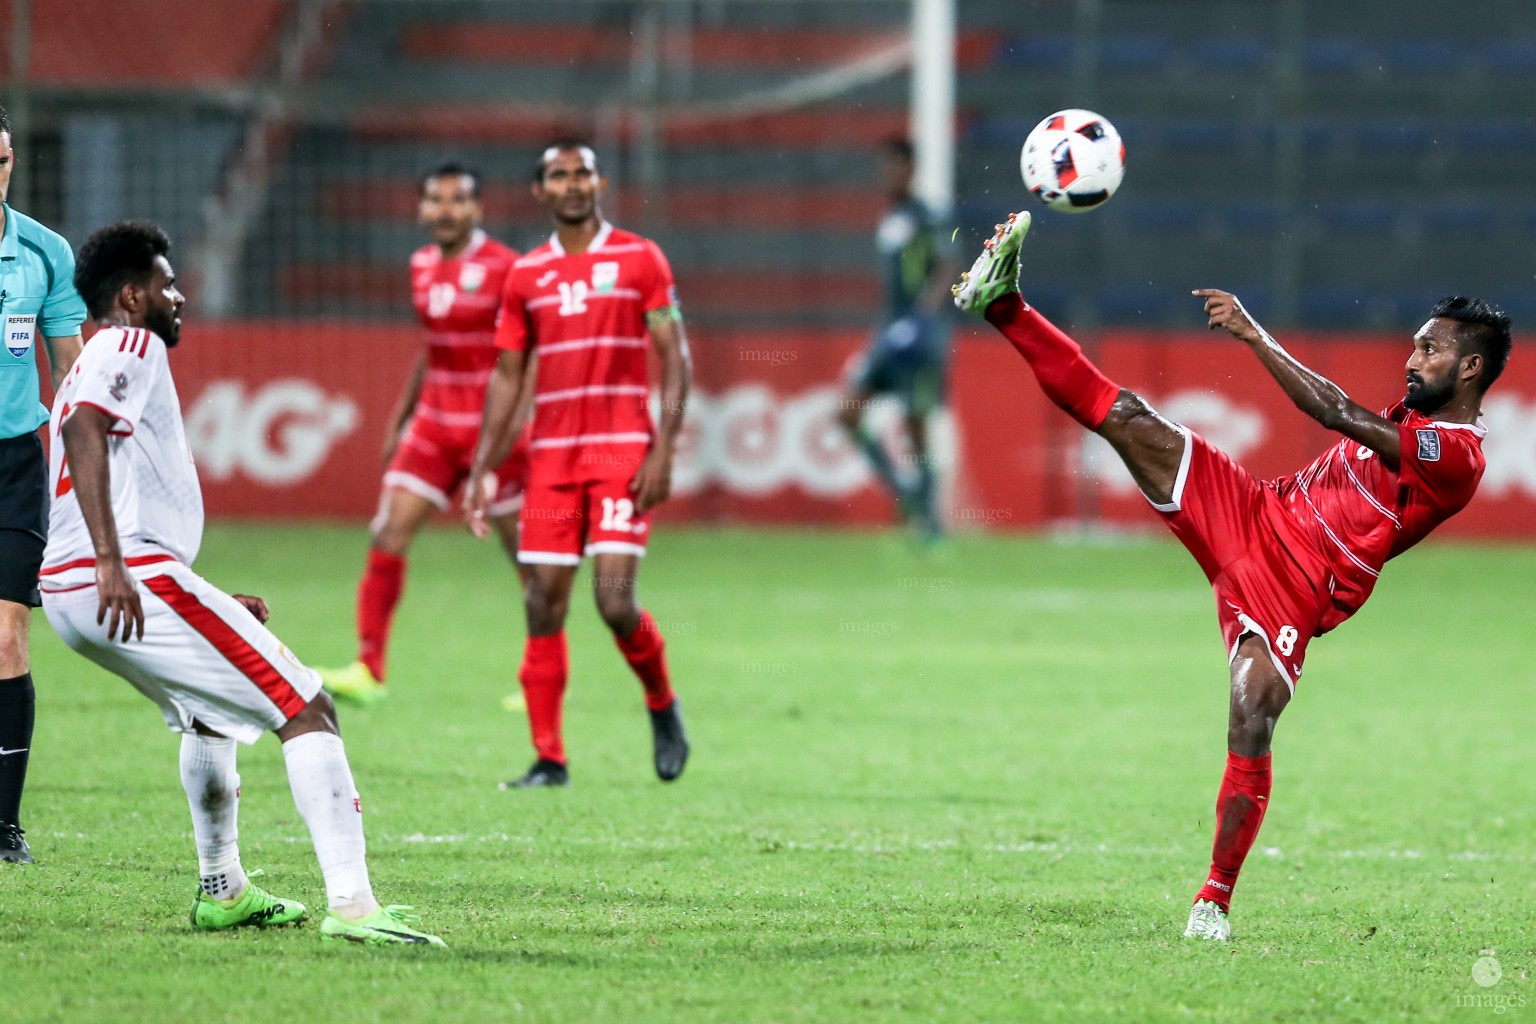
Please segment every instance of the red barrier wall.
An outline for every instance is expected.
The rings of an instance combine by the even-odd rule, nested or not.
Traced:
[[[376,505],[384,424],[420,341],[412,327],[315,323],[189,324],[173,362],[212,516],[368,518]],[[837,429],[838,379],[865,336],[853,332],[827,335],[722,334],[694,338],[697,384],[677,469],[674,499],[662,512],[663,519],[869,525],[891,520],[889,504],[870,484],[867,470]],[[984,330],[957,333],[951,421],[936,426],[936,446],[956,527],[1026,528],[1081,516],[1115,525],[1157,525],[1108,448],[1043,400],[1026,368],[1008,346]],[[1329,435],[1295,410],[1242,346],[1209,334],[1111,332],[1092,351],[1110,376],[1143,394],[1164,413],[1210,438],[1263,477],[1293,471],[1330,443]],[[1486,403],[1488,472],[1475,503],[1442,532],[1481,537],[1536,537],[1536,370],[1517,358]],[[1292,351],[1368,405],[1381,407],[1400,397],[1409,341],[1404,337],[1288,336]],[[868,414],[886,430],[894,423],[895,409],[879,405]]]

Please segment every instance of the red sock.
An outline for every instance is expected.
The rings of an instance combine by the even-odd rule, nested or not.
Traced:
[[[1229,752],[1216,807],[1216,829],[1211,865],[1207,880],[1195,899],[1215,901],[1224,911],[1229,909],[1233,889],[1245,859],[1257,836],[1268,804],[1272,781],[1271,756],[1245,757]]]
[[[356,612],[359,642],[358,659],[368,667],[376,680],[383,682],[385,675],[385,658],[393,614],[402,596],[406,566],[405,558],[370,549],[357,596]]]
[[[615,637],[616,643],[644,688],[646,708],[655,711],[663,710],[671,705],[675,696],[671,688],[665,657],[665,642],[654,620],[642,609],[639,626],[627,637]]]
[[[561,631],[553,635],[528,637],[519,677],[525,699],[533,745],[539,758],[565,764],[566,760],[561,729],[563,701],[569,670],[568,652],[565,633]]]
[[[986,310],[986,317],[1014,346],[1029,363],[1047,397],[1088,429],[1096,431],[1103,422],[1120,391],[1119,387],[1107,378],[1087,359],[1078,345],[1014,293],[995,300]]]

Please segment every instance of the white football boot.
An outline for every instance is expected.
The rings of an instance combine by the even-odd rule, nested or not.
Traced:
[[[1221,942],[1229,941],[1231,932],[1228,913],[1220,908],[1215,902],[1208,900],[1197,900],[1191,909],[1184,937]]]

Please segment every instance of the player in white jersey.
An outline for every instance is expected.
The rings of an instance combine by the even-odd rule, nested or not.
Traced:
[[[49,623],[72,649],[127,680],[158,705],[170,729],[182,734],[181,777],[191,807],[201,878],[192,911],[193,925],[209,929],[293,923],[305,915],[304,905],[266,893],[245,874],[238,852],[236,742],[252,743],[269,730],[281,739],[293,798],[310,832],[325,881],[329,910],[321,925],[322,937],[360,942],[444,945],[439,937],[422,932],[410,907],[380,907],[369,883],[361,809],[331,703],[314,671],[304,666],[265,627],[268,609],[260,598],[222,593],[190,569],[201,542],[204,509],[167,354],[178,343],[182,302],[168,258],[170,243],[159,227],[143,221],[119,223],[95,232],[80,251],[74,283],[101,329],[88,342],[55,397],[50,481],[54,497],[40,586]]]

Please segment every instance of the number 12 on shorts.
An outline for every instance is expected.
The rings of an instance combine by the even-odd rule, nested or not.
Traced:
[[[631,527],[630,521],[634,512],[634,506],[632,500],[623,498],[617,499],[605,497],[601,499],[603,513],[599,528],[603,530],[622,531],[629,531]]]

